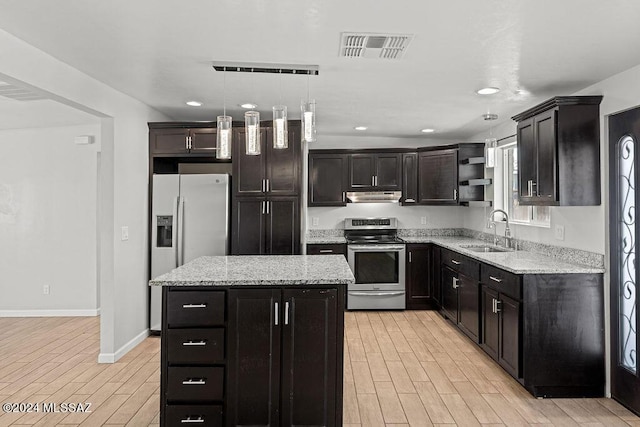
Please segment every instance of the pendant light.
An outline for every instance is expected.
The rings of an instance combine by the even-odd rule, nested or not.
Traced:
[[[245,121],[245,151],[246,155],[261,155],[260,120],[260,112],[251,110],[244,113]],[[255,79],[254,81],[254,90],[255,88]],[[253,67],[251,70],[253,74]]]
[[[273,106],[273,149],[287,149],[288,147],[287,111],[287,107],[282,104],[282,70],[279,70],[280,75],[279,80],[279,91],[280,105]]]
[[[232,131],[232,117],[226,115],[226,69],[223,73],[223,116],[217,116],[216,148],[216,159],[231,159]]]
[[[315,106],[316,108],[315,100],[310,99],[309,92],[309,86],[310,72],[307,75],[307,100],[305,101],[303,100],[301,104],[302,126],[302,141],[308,143],[316,141],[316,132],[315,115],[316,117]]]

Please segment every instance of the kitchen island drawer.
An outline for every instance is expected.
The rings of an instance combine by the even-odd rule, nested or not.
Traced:
[[[188,401],[217,401],[222,400],[223,396],[224,382],[224,367],[168,367],[167,388],[167,399],[169,402]]]
[[[514,274],[493,266],[483,263],[481,266],[481,282],[494,289],[508,296],[517,300],[522,300],[522,284],[521,276]]]
[[[170,329],[167,331],[168,343],[167,347],[168,351],[168,362],[170,365],[181,364],[218,364],[224,362],[224,341],[225,333],[224,328],[212,328],[208,329]]]
[[[187,426],[192,425],[196,426],[211,427],[223,426],[223,408],[219,405],[167,405],[166,412],[166,426]]]
[[[167,311],[167,323],[169,328],[182,327],[197,327],[220,326],[224,325],[225,315],[225,295],[224,291],[198,291],[183,290],[168,292]]]
[[[338,243],[336,244],[307,244],[307,255],[321,255],[342,254],[346,256],[347,251],[346,244],[342,243]]]
[[[480,263],[473,259],[455,252],[443,248],[441,251],[441,262],[448,266],[452,269],[472,279],[479,280],[480,276]]]

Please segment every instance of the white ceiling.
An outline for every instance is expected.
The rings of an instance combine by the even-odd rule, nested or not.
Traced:
[[[270,107],[281,99],[289,108],[291,118],[298,118],[300,100],[306,96],[309,80],[311,97],[317,98],[318,134],[353,135],[355,125],[369,126],[369,135],[409,137],[420,136],[419,129],[433,127],[440,138],[465,139],[553,96],[569,94],[640,63],[640,0],[456,0],[446,1],[398,0],[391,2],[364,0],[186,0],[77,0],[61,2],[46,0],[0,0],[0,27],[57,58],[179,120],[212,120],[223,111],[223,74],[210,68],[213,61],[301,64],[318,64],[320,76],[303,76],[238,73],[226,73],[226,104],[235,120],[242,120],[241,102],[256,101],[265,120],[270,118]],[[339,58],[340,32],[410,33],[416,35],[402,59],[397,61]],[[485,98],[474,92],[485,85],[501,87],[501,93]],[[500,115],[499,122],[484,122],[480,115],[489,111]],[[193,98],[205,103],[198,109],[184,104]]]

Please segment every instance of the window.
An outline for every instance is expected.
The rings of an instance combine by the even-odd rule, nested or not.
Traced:
[[[509,217],[512,222],[522,224],[544,227],[550,227],[550,208],[547,206],[520,206],[518,200],[518,168],[517,149],[516,142],[501,146],[502,158],[502,191],[498,187],[497,190],[502,192],[504,210],[508,212]]]

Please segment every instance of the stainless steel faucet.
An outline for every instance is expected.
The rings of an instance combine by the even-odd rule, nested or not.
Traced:
[[[494,209],[489,213],[487,223],[487,228],[491,229],[492,227],[494,230],[494,245],[498,245],[499,241],[497,234],[497,229],[496,222],[494,218],[494,213],[502,213],[504,217],[506,222],[505,235],[504,248],[511,248],[511,239],[512,241],[511,233],[509,225],[509,218],[507,212],[501,209]]]

